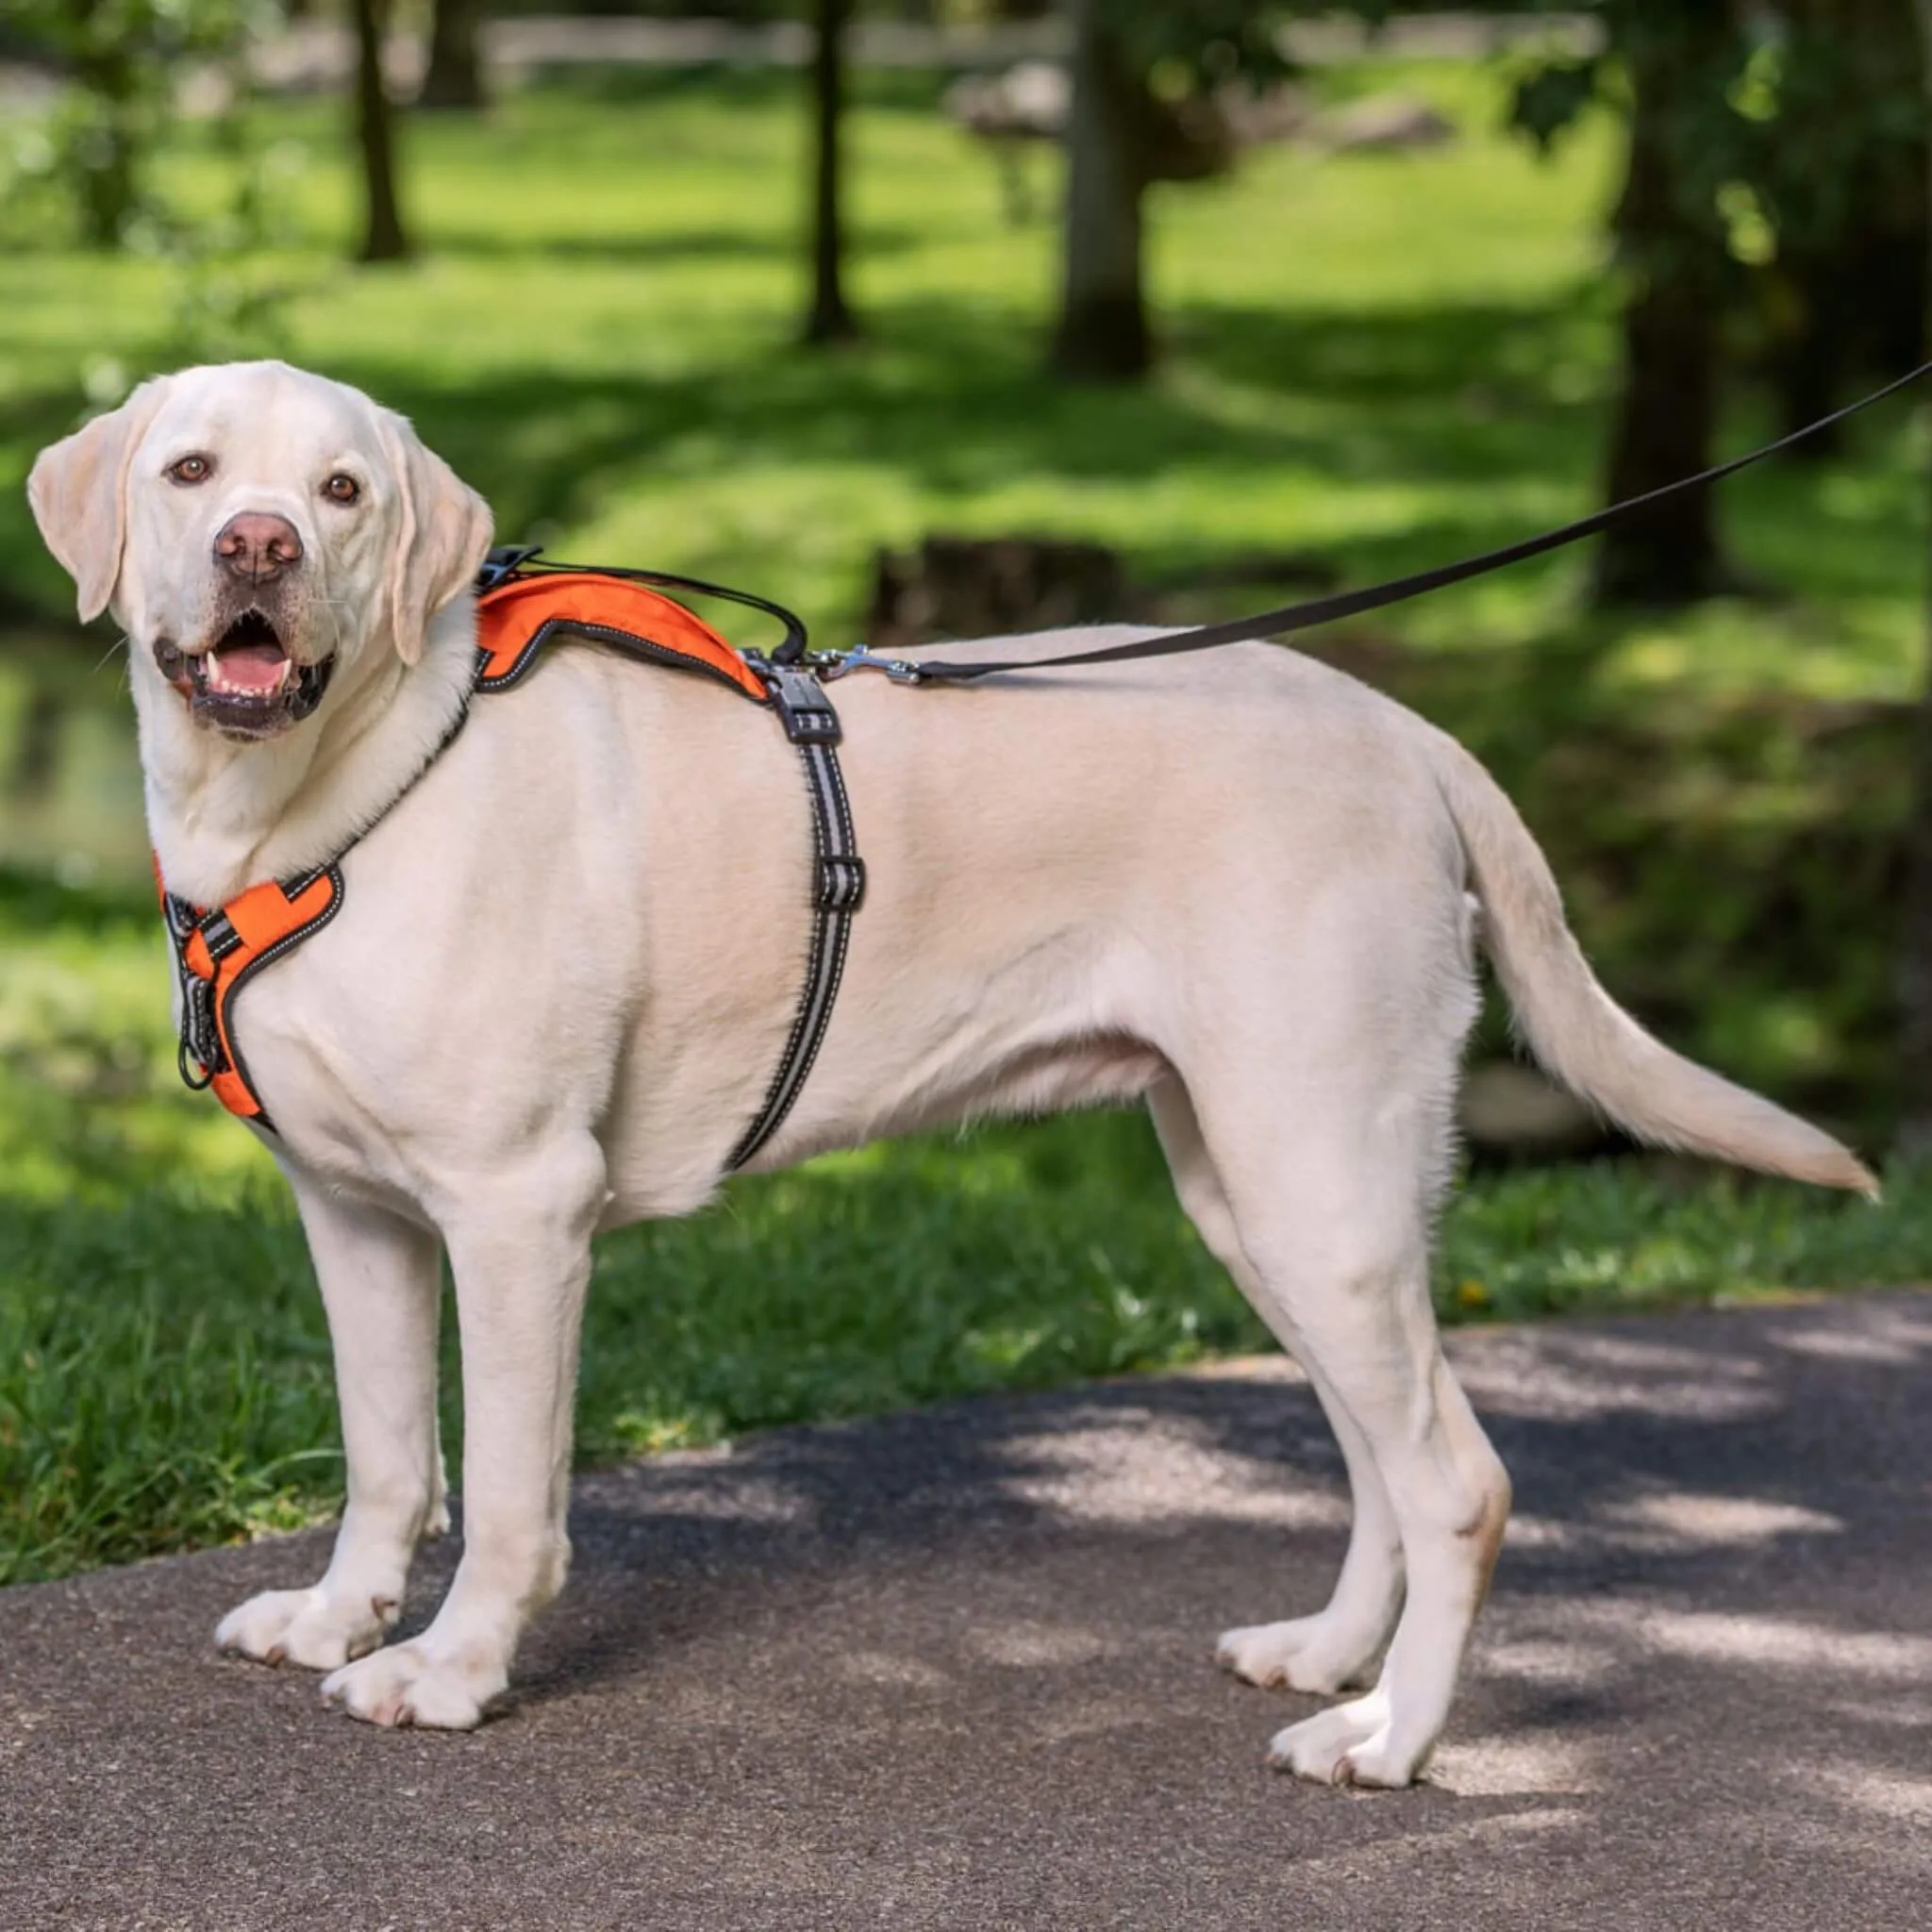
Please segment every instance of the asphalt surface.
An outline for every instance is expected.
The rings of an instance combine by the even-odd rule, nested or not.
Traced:
[[[1932,1927],[1932,1295],[1890,1295],[1761,1310],[1464,1335],[1453,1350],[1518,1484],[1518,1512],[1449,1733],[1425,1786],[1396,1795],[1312,1789],[1264,1769],[1267,1738],[1318,1701],[1241,1687],[1210,1665],[1218,1629],[1318,1606],[1343,1542],[1340,1465],[1307,1390],[1278,1362],[763,1437],[724,1454],[667,1458],[579,1484],[572,1589],[531,1634],[508,1707],[474,1736],[376,1732],[322,1708],[311,1677],[218,1658],[208,1641],[219,1613],[256,1588],[310,1580],[326,1549],[316,1535],[0,1593],[0,1928],[201,1928],[1094,1927],[1800,1929]],[[420,1624],[451,1567],[446,1549],[425,1560],[408,1609]]]

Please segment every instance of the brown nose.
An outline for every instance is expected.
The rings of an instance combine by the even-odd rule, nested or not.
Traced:
[[[304,552],[299,534],[288,520],[267,512],[241,512],[229,519],[214,540],[214,555],[236,575],[252,579],[271,578],[301,560]]]

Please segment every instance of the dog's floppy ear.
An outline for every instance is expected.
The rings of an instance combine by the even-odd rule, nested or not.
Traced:
[[[143,383],[120,408],[94,419],[75,434],[42,451],[29,475],[27,491],[31,508],[48,549],[76,581],[79,618],[89,622],[108,607],[120,576],[125,539],[127,477],[133,453],[159,404],[162,381]]]
[[[394,467],[401,502],[400,533],[391,573],[391,624],[396,649],[407,665],[420,661],[428,619],[470,587],[491,545],[494,520],[484,499],[458,479],[449,466],[425,447],[404,418],[386,414],[383,423],[384,441]]]

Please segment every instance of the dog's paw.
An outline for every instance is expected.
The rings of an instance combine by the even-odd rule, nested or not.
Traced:
[[[221,1650],[275,1666],[286,1662],[315,1670],[334,1670],[378,1648],[400,1612],[394,1598],[333,1594],[319,1588],[262,1592],[229,1612],[216,1628],[215,1642]]]
[[[375,1653],[333,1673],[322,1685],[323,1697],[360,1720],[387,1726],[421,1726],[462,1730],[477,1727],[489,1703],[507,1688],[507,1674],[501,1667],[481,1665],[436,1653],[420,1638]]]
[[[1356,1679],[1375,1647],[1373,1641],[1365,1642],[1360,1633],[1342,1630],[1324,1614],[1288,1622],[1232,1629],[1223,1634],[1217,1645],[1216,1662],[1243,1680],[1262,1688],[1332,1694]]]
[[[1268,1757],[1271,1766],[1320,1783],[1398,1790],[1410,1784],[1419,1767],[1415,1754],[1405,1759],[1393,1750],[1388,1699],[1377,1690],[1331,1708],[1279,1732],[1272,1741]]]

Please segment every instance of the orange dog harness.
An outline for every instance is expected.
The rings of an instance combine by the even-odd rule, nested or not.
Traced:
[[[783,1121],[811,1067],[833,1008],[847,946],[850,918],[862,898],[865,877],[836,754],[841,727],[817,675],[826,662],[808,656],[798,622],[777,605],[695,580],[614,571],[533,567],[534,550],[493,551],[477,584],[478,649],[472,693],[511,690],[541,662],[545,646],[558,638],[588,638],[642,661],[708,675],[774,712],[804,762],[812,805],[816,858],[813,930],[802,999],[779,1066],[761,1107],[729,1157],[734,1169],[751,1158]],[[341,862],[351,849],[296,877],[255,885],[215,909],[199,908],[160,888],[163,912],[174,944],[181,998],[179,1067],[191,1089],[210,1088],[228,1111],[274,1131],[234,1033],[234,1001],[252,977],[335,918],[346,893]],[[787,625],[788,641],[770,658],[739,651],[689,609],[654,586],[666,584],[727,598],[775,615]],[[468,721],[467,702],[438,755]]]

